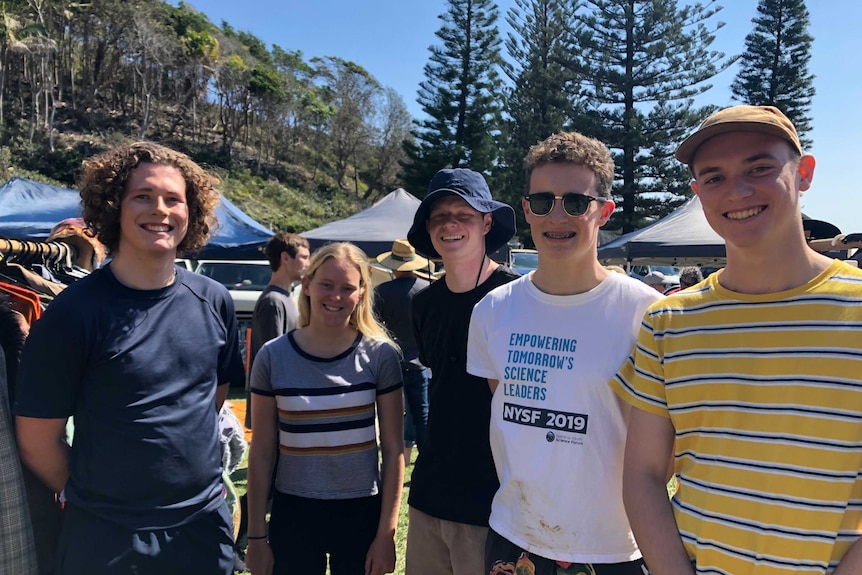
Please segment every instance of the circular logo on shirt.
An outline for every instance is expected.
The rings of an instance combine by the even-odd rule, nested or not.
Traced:
[[[546,441],[549,442],[554,442],[555,440],[555,435],[552,431],[548,431],[546,435]]]

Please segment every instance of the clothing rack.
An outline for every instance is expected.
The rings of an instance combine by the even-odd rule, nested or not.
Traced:
[[[4,260],[9,256],[15,256],[16,259],[23,258],[33,258],[71,261],[77,257],[77,248],[67,243],[60,241],[55,241],[45,242],[26,240],[19,240],[0,238],[0,254]]]

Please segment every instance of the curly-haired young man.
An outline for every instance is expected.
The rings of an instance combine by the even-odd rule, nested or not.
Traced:
[[[215,220],[212,212],[219,198],[211,178],[185,155],[153,143],[141,142],[121,146],[86,161],[80,186],[84,221],[112,255],[110,263],[68,287],[33,326],[22,356],[19,375],[20,387],[16,408],[19,447],[23,462],[66,500],[66,514],[57,555],[56,573],[189,573],[226,574],[232,571],[232,532],[221,486],[221,452],[217,435],[217,414],[230,382],[244,377],[232,300],[222,285],[174,265],[177,254],[202,247]],[[76,429],[71,447],[64,443],[66,420],[73,415]]]

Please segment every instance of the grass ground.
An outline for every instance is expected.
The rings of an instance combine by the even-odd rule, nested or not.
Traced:
[[[394,573],[398,575],[405,575],[405,564],[407,525],[407,499],[409,492],[413,466],[412,461],[405,471],[405,480],[399,516],[398,528],[396,538],[396,553],[397,561]],[[235,390],[231,389],[229,394],[228,401],[233,404],[232,409],[240,420],[244,422],[245,404],[245,392],[241,390]],[[239,495],[245,494],[247,487],[247,463],[244,459],[239,468],[230,476]],[[250,438],[248,432],[245,437]],[[414,448],[414,459],[416,454]]]

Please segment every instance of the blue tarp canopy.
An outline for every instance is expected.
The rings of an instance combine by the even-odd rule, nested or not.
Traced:
[[[77,190],[59,187],[17,177],[11,179],[0,187],[0,236],[10,239],[27,240],[45,240],[53,226],[64,219],[81,216],[80,196]],[[251,218],[223,196],[216,210],[219,226],[205,247],[193,257],[211,259],[264,259],[261,249],[274,233]]]

